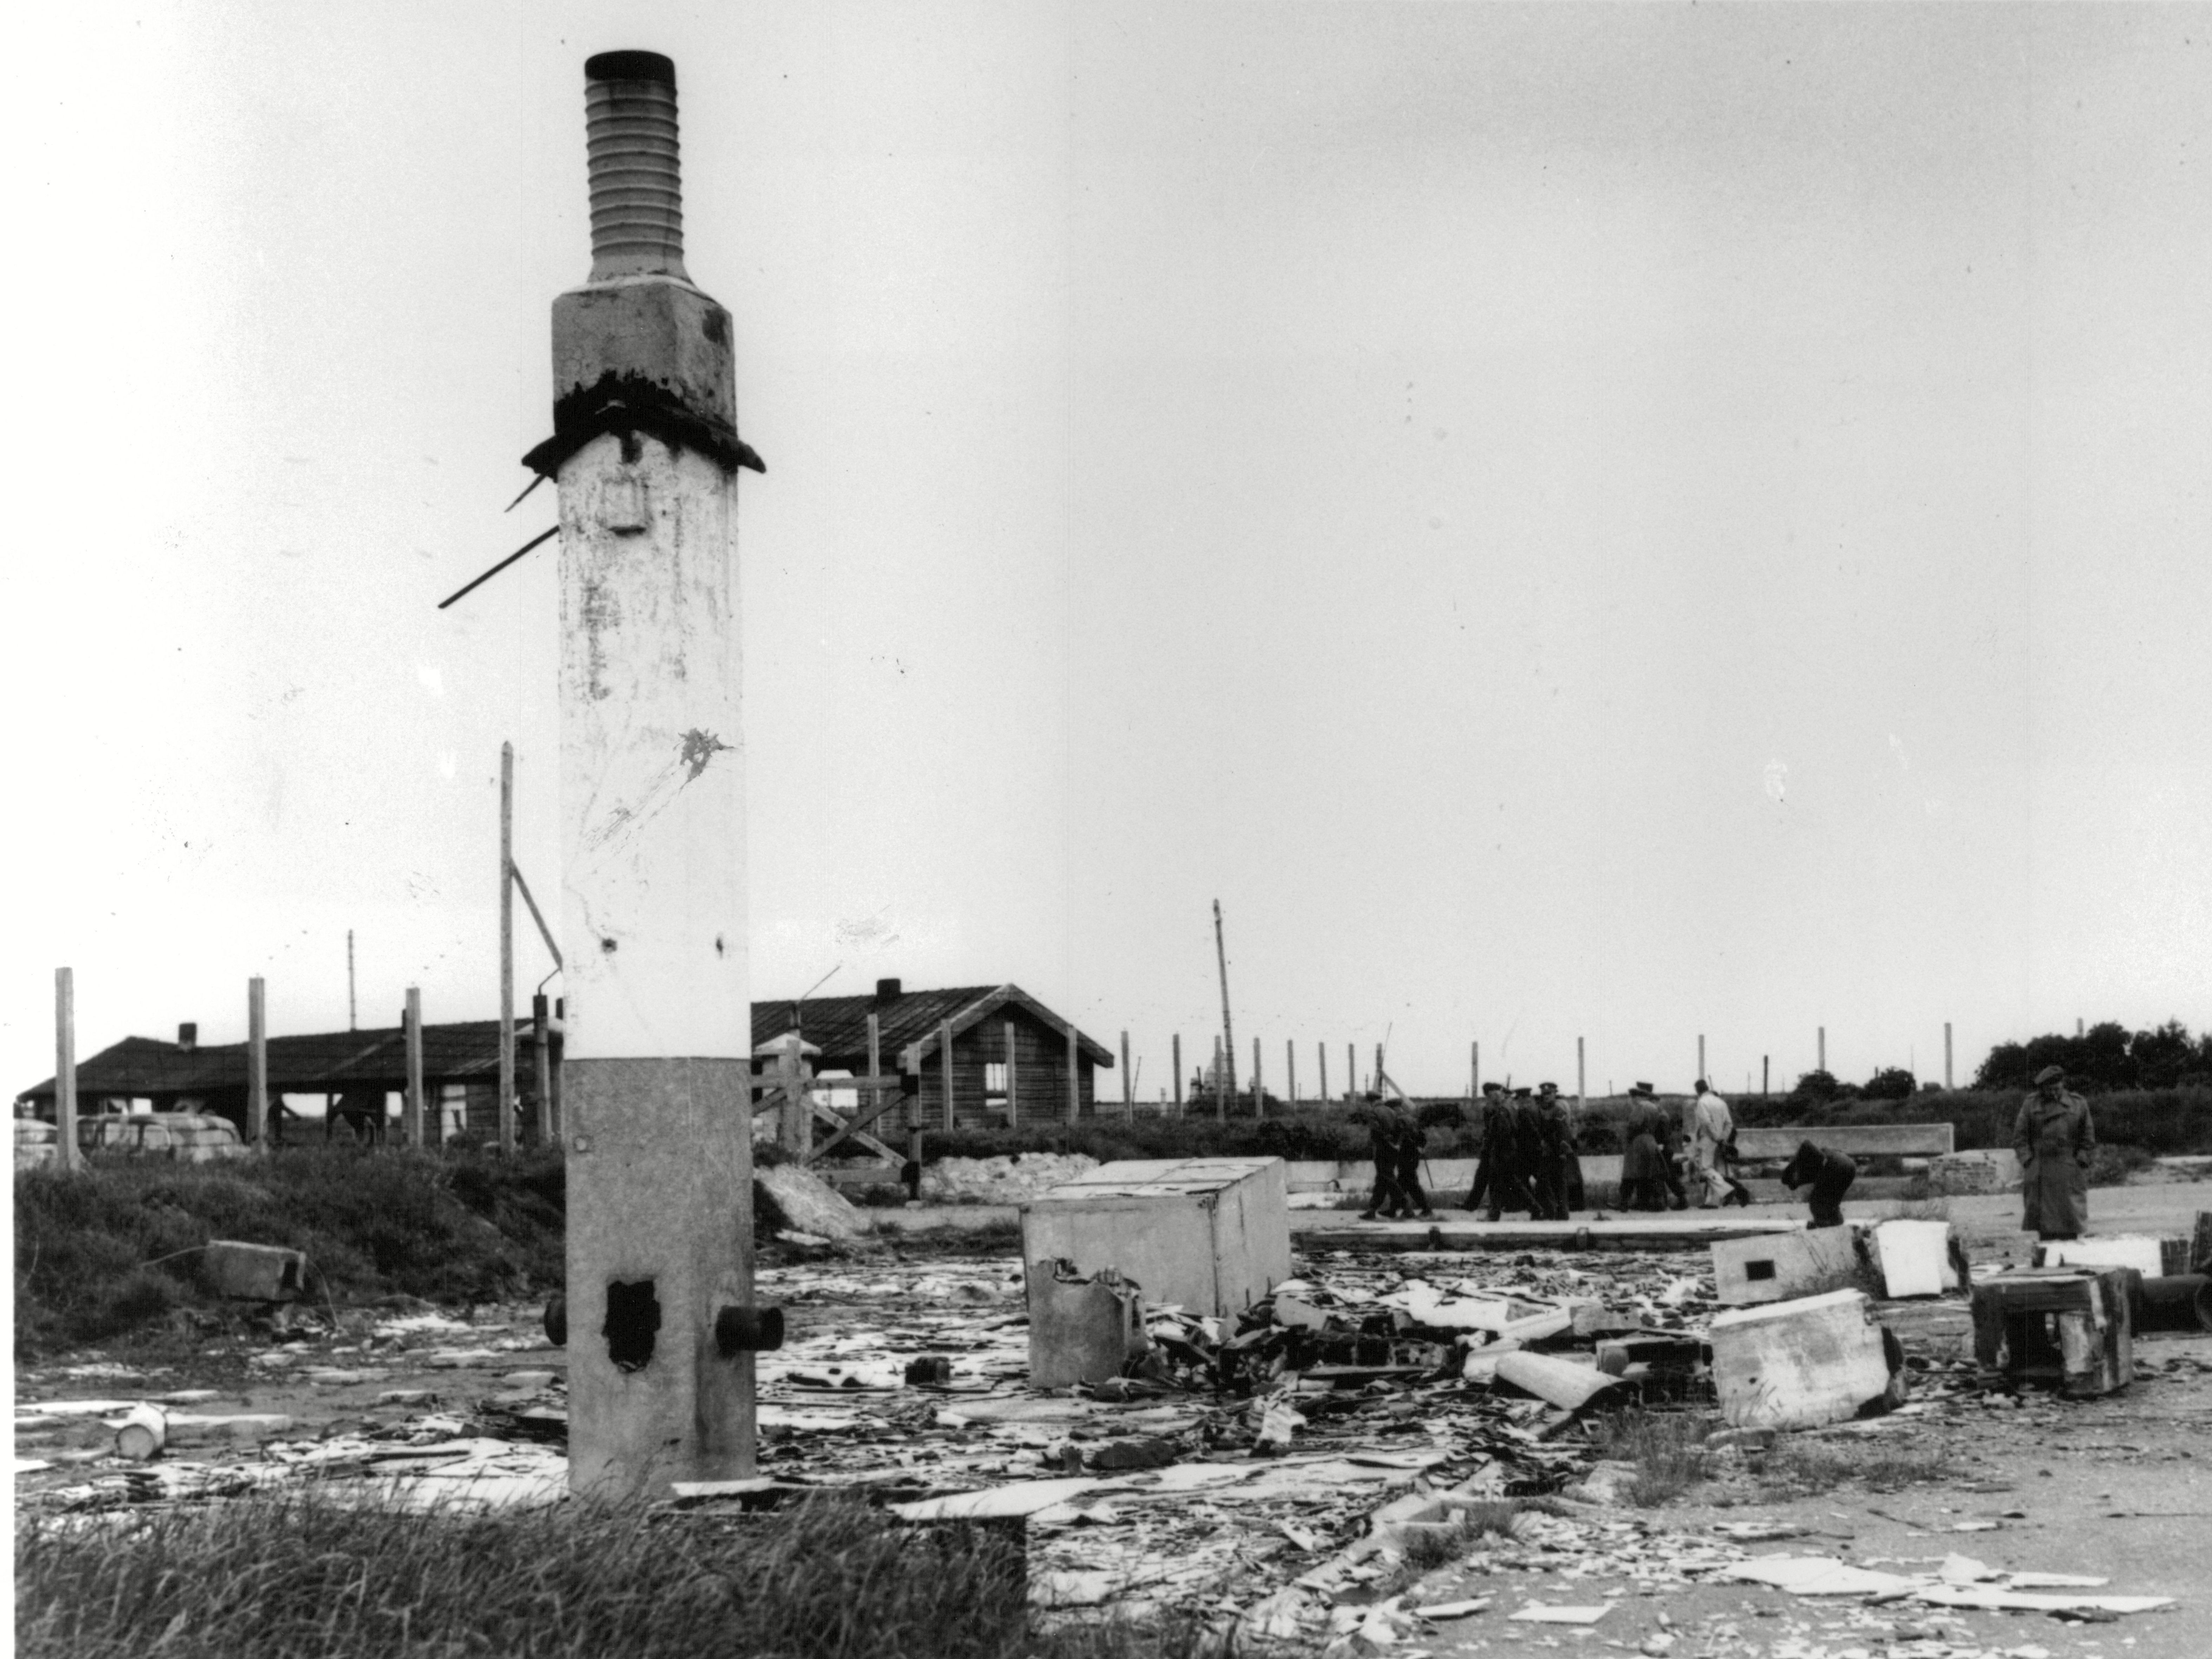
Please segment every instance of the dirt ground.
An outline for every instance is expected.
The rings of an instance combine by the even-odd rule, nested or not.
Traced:
[[[2203,1567],[2212,1540],[2212,1337],[2148,1335],[2138,1341],[2136,1382],[2121,1394],[2083,1402],[1960,1389],[1945,1367],[1965,1346],[1963,1303],[1888,1304],[1895,1325],[1934,1382],[1905,1413],[1784,1439],[1809,1454],[1816,1472],[1794,1481],[1727,1452],[1706,1460],[1706,1480],[1655,1507],[1569,1505],[1555,1546],[1478,1544],[1466,1558],[1392,1592],[1402,1609],[1486,1597],[1485,1610],[1421,1626],[1385,1647],[1340,1633],[1328,1646],[1335,1656],[1643,1651],[1687,1659],[1871,1659],[2007,1654],[2021,1659],[2201,1659],[2212,1653],[2212,1594]],[[442,1311],[395,1306],[341,1311],[341,1330],[290,1340],[244,1325],[61,1359],[18,1373],[18,1507],[32,1510],[118,1473],[100,1416],[41,1413],[39,1402],[202,1395],[174,1407],[189,1414],[282,1416],[289,1426],[173,1447],[170,1464],[243,1465],[270,1455],[262,1442],[329,1449],[434,1435],[527,1437],[561,1412],[567,1355],[544,1340],[535,1305]],[[942,1478],[955,1462],[975,1484],[1049,1476],[1066,1430],[951,1442],[926,1425],[937,1408],[867,1373],[922,1351],[956,1354],[966,1388],[1005,1392],[1020,1380],[1019,1261],[1013,1246],[945,1234],[775,1269],[763,1288],[790,1307],[791,1375],[764,1392],[763,1473],[835,1464],[861,1443],[898,1479]],[[1909,1574],[1966,1556],[1995,1569],[2101,1576],[2112,1594],[2174,1596],[2177,1607],[2106,1623],[2063,1624],[2046,1615],[1807,1600],[1760,1584],[1657,1578],[1635,1564],[1706,1550],[1747,1522],[1774,1535],[1742,1544],[1740,1554],[1817,1554]],[[1360,1516],[1416,1479],[1410,1471],[1370,1488],[1340,1488],[1308,1516],[1315,1539],[1206,1555],[1205,1530],[1237,1517],[1199,1492],[1154,1510],[1170,1519],[1139,1525],[1157,1547],[1172,1525],[1188,1579],[1218,1566],[1218,1606],[1232,1608],[1361,1532]],[[1382,1285],[1418,1273],[1502,1285],[1526,1279],[1531,1259],[1475,1252],[1438,1261],[1379,1255],[1298,1261],[1299,1274]],[[2100,1188],[2093,1202],[2099,1232],[2185,1233],[2212,1187]],[[1978,1264],[2026,1259],[2014,1196],[1950,1200],[1949,1214]],[[1048,1548],[1055,1573],[1072,1581],[1120,1546],[1103,1510],[1065,1518]],[[1710,1273],[1700,1252],[1664,1261],[1580,1259],[1593,1286]],[[1593,1626],[1516,1623],[1510,1614],[1532,1603],[1607,1607]],[[848,1365],[823,1386],[798,1374]]]

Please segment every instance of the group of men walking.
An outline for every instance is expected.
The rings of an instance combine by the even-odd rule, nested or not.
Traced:
[[[1573,1118],[1554,1084],[1514,1091],[1491,1082],[1473,1110],[1480,1162],[1464,1207],[1497,1223],[1506,1211],[1526,1211],[1534,1220],[1565,1219],[1585,1203]],[[1727,1103],[1701,1078],[1685,1125],[1662,1107],[1649,1081],[1632,1085],[1625,1131],[1620,1208],[1638,1212],[1749,1205],[1753,1195],[1732,1171],[1736,1160],[1736,1130]],[[2075,1238],[2086,1227],[2087,1180],[2096,1144],[2087,1103],[2067,1088],[2063,1068],[2051,1065],[2040,1073],[2015,1121],[2014,1151],[2023,1173],[2024,1228],[2047,1240]],[[1426,1133],[1409,1104],[1370,1093],[1352,1116],[1369,1127],[1377,1170],[1374,1194],[1362,1220],[1434,1215],[1419,1176]],[[1854,1158],[1806,1139],[1780,1174],[1784,1186],[1807,1188],[1813,1227],[1843,1225],[1842,1200],[1858,1174]]]
[[[1574,1119],[1554,1083],[1513,1090],[1491,1082],[1474,1109],[1479,1165],[1464,1207],[1498,1222],[1506,1211],[1525,1211],[1535,1220],[1565,1220],[1586,1204]],[[1689,1125],[1689,1172],[1698,1186],[1693,1200],[1677,1169],[1682,1133],[1646,1081],[1632,1088],[1620,1205],[1625,1209],[1662,1210],[1750,1203],[1750,1192],[1731,1175],[1735,1132],[1728,1104],[1701,1079]],[[1407,1105],[1370,1094],[1352,1115],[1369,1127],[1376,1167],[1376,1189],[1363,1220],[1434,1214],[1418,1177],[1426,1133]]]

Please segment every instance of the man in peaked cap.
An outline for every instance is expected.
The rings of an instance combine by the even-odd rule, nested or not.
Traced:
[[[1493,1206],[1489,1219],[1499,1219],[1496,1208],[1505,1190],[1505,1166],[1510,1161],[1510,1113],[1503,1085],[1494,1081],[1482,1085],[1481,1097],[1474,1116],[1480,1139],[1477,1168],[1464,1207],[1471,1212],[1480,1210],[1486,1200]]]
[[[2066,1089],[2063,1067],[2051,1064],[2035,1076],[2035,1091],[2025,1098],[2015,1124],[2014,1148],[2023,1175],[2023,1227],[2046,1241],[2078,1238],[2086,1226],[2087,1177],[2095,1147],[2094,1126],[2086,1100]]]
[[[1645,1211],[1666,1209],[1662,1121],[1652,1084],[1640,1080],[1631,1085],[1629,1113],[1624,1127],[1624,1154],[1620,1203],[1624,1209]]]

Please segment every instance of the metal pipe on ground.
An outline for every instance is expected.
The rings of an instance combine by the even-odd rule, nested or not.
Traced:
[[[2136,1329],[2212,1333],[2212,1279],[2201,1273],[2161,1277],[2144,1277],[2140,1280],[2141,1292],[2135,1322]]]

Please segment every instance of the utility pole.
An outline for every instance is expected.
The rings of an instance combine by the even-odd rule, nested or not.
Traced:
[[[1825,1073],[1827,1069],[1825,1025],[1817,1028],[1817,1056],[1816,1062],[1818,1069]]]
[[[498,1103],[497,1120],[501,1152],[511,1155],[515,1149],[515,1036],[514,1015],[513,848],[514,750],[511,742],[502,742],[501,757],[500,839],[500,976]]]
[[[248,981],[247,1125],[249,1144],[265,1146],[268,1140],[268,1104],[265,994],[264,980],[256,975]]]
[[[1478,1040],[1471,1043],[1471,1099],[1479,1099],[1480,1096],[1480,1044]]]
[[[1295,1045],[1292,1040],[1286,1039],[1285,1045],[1286,1064],[1286,1097],[1291,1110],[1295,1112],[1297,1103],[1297,1098],[1295,1068]]]
[[[403,1141],[409,1146],[419,1149],[426,1146],[423,1053],[421,995],[419,987],[406,988],[403,1015],[406,1054],[406,1080],[403,1122]]]
[[[1698,1038],[1698,1057],[1696,1078],[1700,1080],[1707,1079],[1705,1039],[1704,1035],[1700,1034]]]
[[[1944,1071],[1943,1085],[1946,1091],[1951,1091],[1953,1088],[1953,1030],[1952,1023],[1947,1020],[1944,1024]]]
[[[1346,1045],[1346,1089],[1345,1099],[1347,1104],[1354,1103],[1358,1094],[1357,1076],[1356,1044],[1348,1042]]]
[[[349,1005],[349,1030],[358,1030],[356,970],[355,932],[349,928],[347,933],[347,954]]]
[[[1578,1036],[1577,1039],[1577,1109],[1586,1108],[1586,1085],[1585,1039]]]
[[[1236,1086],[1234,1063],[1235,1048],[1225,962],[1225,945],[1221,908],[1218,897],[1213,902],[1213,916],[1217,939],[1217,954],[1222,1003],[1223,1034],[1222,1054],[1225,1060],[1226,1069],[1221,1086],[1230,1094],[1234,1094]]]
[[[1120,1055],[1122,1075],[1122,1094],[1126,1118],[1133,1121],[1133,1083],[1131,1071],[1129,1036],[1124,1028],[1120,1034]]]
[[[1771,1094],[1770,1055],[1762,1054],[1760,1095],[1765,1096]]]
[[[1327,1044],[1324,1041],[1316,1044],[1318,1065],[1318,1102],[1325,1106],[1330,1098],[1328,1081]]]
[[[78,1106],[76,1069],[73,969],[65,966],[56,968],[56,1091],[57,1159],[64,1170],[75,1170],[82,1165],[77,1138]]]
[[[558,486],[560,519],[560,819],[562,836],[569,1480],[580,1496],[665,1499],[676,1482],[744,1479],[755,1474],[755,1352],[781,1344],[781,1312],[754,1302],[751,1188],[752,1066],[741,728],[737,468],[760,463],[736,434],[732,317],[690,279],[683,258],[675,69],[659,53],[623,50],[585,63],[592,260],[588,281],[553,302],[554,434],[524,459]]]
[[[1253,1039],[1254,1055],[1250,1085],[1255,1120],[1264,1116],[1264,1095],[1261,1075],[1261,1040],[1255,1036]]]
[[[1185,1104],[1180,1036],[1179,1032],[1171,1036],[1171,1068],[1173,1075],[1173,1102],[1177,1117],[1183,1115]]]
[[[1224,1079],[1227,1074],[1223,1058],[1223,1045],[1221,1038],[1217,1034],[1214,1042],[1214,1059],[1212,1085],[1217,1121],[1226,1121],[1226,1094]]]

